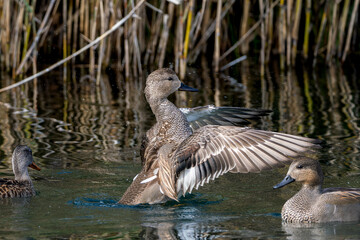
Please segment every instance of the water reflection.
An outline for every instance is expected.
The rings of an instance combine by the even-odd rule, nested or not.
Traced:
[[[30,230],[29,229],[28,224],[29,220],[29,211],[27,207],[31,202],[31,198],[16,198],[12,199],[0,199],[0,204],[1,208],[7,208],[11,210],[6,213],[6,219],[15,223],[5,229],[1,229],[0,232],[1,233],[5,230],[4,234],[7,233],[26,231]]]
[[[360,235],[360,225],[357,223],[327,223],[325,224],[303,224],[299,225],[293,224],[283,224],[282,229],[287,233],[287,239],[295,240],[310,239],[332,239],[335,235],[337,239],[357,239]]]
[[[73,158],[81,158],[85,154],[93,153],[98,161],[120,161],[118,151],[137,147],[143,133],[154,121],[143,95],[145,76],[130,80],[123,79],[121,73],[103,74],[101,86],[97,87],[92,79],[87,77],[85,68],[72,71],[68,71],[68,78],[61,82],[46,78],[39,81],[36,91],[32,83],[0,96],[0,116],[3,120],[1,124],[1,146],[2,156],[8,156],[14,146],[22,141],[32,146],[36,151],[41,148],[42,158],[49,160],[45,163],[58,166],[63,163],[62,156],[77,149]],[[265,78],[255,75],[256,70],[245,66],[227,74],[212,78],[206,70],[202,71],[200,76],[195,69],[191,71],[188,77],[189,84],[202,90],[200,94],[175,93],[176,103],[179,107],[212,104],[224,106],[228,105],[272,109],[274,113],[257,126],[265,129],[322,138],[332,145],[326,160],[330,161],[347,162],[351,169],[357,169],[358,164],[356,158],[359,151],[359,107],[357,103],[359,99],[359,89],[356,82],[356,70],[346,74],[340,69],[331,68],[327,71],[309,73],[302,69],[279,73],[276,69],[268,70]],[[234,79],[240,79],[243,85],[239,85]],[[56,74],[53,79],[61,79]]]
[[[179,203],[139,208],[127,208],[116,204],[140,168],[139,150],[142,135],[155,121],[143,95],[145,75],[132,79],[124,79],[121,72],[110,71],[102,75],[101,84],[98,88],[85,67],[66,71],[65,77],[62,73],[52,73],[38,80],[0,95],[0,176],[12,176],[11,155],[15,146],[21,143],[31,146],[36,161],[44,171],[33,174],[35,188],[42,193],[28,203],[16,205],[0,201],[0,212],[8,217],[0,221],[2,235],[17,232],[17,220],[23,222],[22,226],[31,230],[38,226],[42,227],[37,233],[40,239],[57,226],[57,230],[51,237],[81,238],[86,237],[91,239],[111,237],[130,238],[167,238],[171,239],[204,238],[243,238],[247,237],[295,239],[299,236],[336,236],[352,226],[355,230],[349,232],[350,236],[360,235],[357,224],[335,224],[327,226],[322,225],[297,228],[293,226],[282,226],[280,218],[272,214],[281,211],[282,204],[298,190],[298,186],[291,186],[285,191],[272,192],[271,187],[282,178],[286,169],[256,175],[226,175],[201,189],[198,194],[188,196]],[[261,77],[257,67],[246,61],[222,75],[213,76],[206,63],[201,61],[202,70],[190,69],[185,84],[200,89],[200,93],[178,92],[171,97],[178,107],[190,107],[212,104],[224,106],[237,106],[272,109],[273,113],[262,120],[253,123],[252,127],[323,139],[326,143],[318,155],[325,173],[327,186],[360,187],[359,172],[360,163],[359,156],[359,108],[360,91],[358,70],[354,68],[343,69],[337,66],[328,69],[320,67],[311,71],[301,68],[283,72],[275,67],[266,69],[265,76]],[[0,87],[11,84],[11,80],[1,72]],[[62,222],[62,227],[58,227],[58,221]],[[209,198],[204,192],[212,194]]]

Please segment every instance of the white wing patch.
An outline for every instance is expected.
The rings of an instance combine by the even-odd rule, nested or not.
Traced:
[[[135,180],[138,176],[140,174],[137,174],[133,179],[134,182]]]
[[[141,180],[141,184],[143,184],[151,181],[157,178],[158,177],[154,175],[154,176],[148,178],[142,181]]]
[[[197,181],[196,174],[196,167],[193,167],[189,169],[186,169],[180,173],[180,174],[177,181],[177,194],[182,193],[183,197],[186,193],[187,192],[191,192],[195,185]]]
[[[157,178],[157,174],[159,170],[159,168],[157,168],[153,171],[154,175],[148,178],[147,178],[140,182],[142,184],[147,183]],[[137,176],[133,179],[135,180]]]

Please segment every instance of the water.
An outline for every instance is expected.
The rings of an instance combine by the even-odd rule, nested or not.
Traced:
[[[281,223],[280,211],[283,203],[300,189],[298,185],[292,184],[280,190],[273,191],[271,187],[283,179],[288,169],[284,168],[258,174],[227,174],[183,198],[178,202],[173,201],[165,204],[129,207],[116,204],[140,168],[139,150],[142,135],[155,121],[143,95],[144,78],[123,79],[120,73],[110,71],[102,75],[102,85],[97,88],[92,78],[87,75],[87,69],[80,68],[71,70],[52,72],[36,81],[0,95],[0,177],[12,177],[11,162],[12,151],[17,144],[27,144],[32,148],[36,163],[42,168],[41,172],[30,170],[38,195],[29,199],[14,199],[0,200],[0,237],[5,238],[66,238],[110,239],[114,238],[137,239],[176,239],[253,238],[303,239],[360,238],[360,223],[341,223],[301,225],[285,225]],[[180,107],[191,107],[210,104],[272,109],[272,115],[252,124],[252,127],[301,135],[325,140],[324,148],[317,154],[326,175],[325,186],[360,187],[359,132],[359,108],[360,90],[358,69],[350,67],[345,69],[335,66],[329,69],[323,67],[310,71],[299,69],[282,73],[276,68],[268,69],[264,78],[259,77],[257,66],[245,62],[225,75],[213,76],[206,70],[190,70],[185,84],[201,89],[201,93],[189,93],[179,92],[170,98]],[[2,73],[0,87],[11,84],[11,80]]]

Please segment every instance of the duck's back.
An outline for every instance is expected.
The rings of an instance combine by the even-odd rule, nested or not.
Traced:
[[[28,197],[33,196],[36,194],[31,183],[27,181],[19,181],[8,179],[0,179],[0,198],[5,198],[24,197]]]
[[[360,188],[328,188],[324,189],[320,197],[318,198],[317,203],[313,207],[319,217],[319,222],[340,221],[360,221]]]

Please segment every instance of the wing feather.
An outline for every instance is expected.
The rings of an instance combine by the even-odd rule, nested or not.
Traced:
[[[282,166],[312,148],[317,146],[318,141],[313,139],[281,133],[272,132],[232,126],[221,126],[207,125],[196,131],[192,135],[179,145],[171,161],[175,166],[177,178],[177,184],[178,193],[185,194],[220,176],[228,172],[239,173],[258,172],[276,167]],[[188,177],[192,179],[184,179]]]
[[[356,203],[360,204],[360,188],[344,188],[339,187],[335,188],[328,188],[323,190],[323,194],[320,196],[325,199],[325,201],[330,204],[336,204],[338,205],[343,204],[347,204]]]
[[[248,125],[250,122],[247,120],[260,119],[260,117],[268,115],[272,111],[260,109],[253,109],[237,107],[217,107],[213,105],[209,105],[207,106],[203,106],[192,108],[180,108],[186,117],[192,129],[195,130],[203,126],[210,125],[231,126]]]

